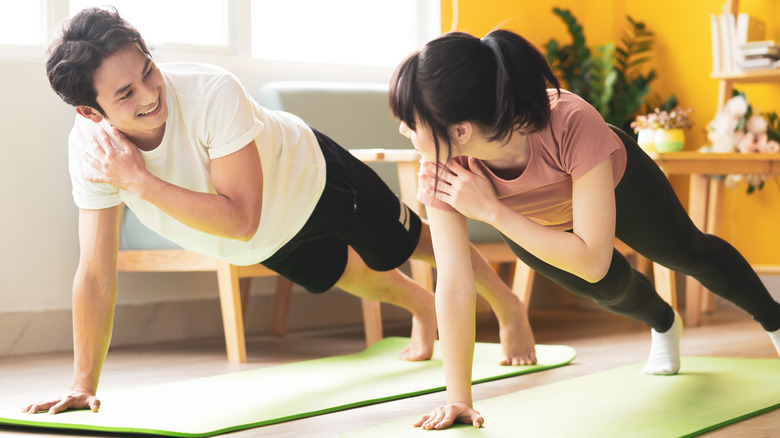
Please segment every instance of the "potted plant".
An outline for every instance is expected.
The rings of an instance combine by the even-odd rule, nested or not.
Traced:
[[[553,12],[565,23],[572,40],[571,44],[563,44],[554,39],[549,40],[546,46],[546,57],[557,77],[563,80],[567,90],[577,94],[597,109],[606,122],[627,131],[631,120],[645,102],[645,98],[650,90],[650,83],[657,77],[654,69],[644,74],[643,67],[648,64],[654,41],[654,35],[643,23],[626,16],[627,25],[619,44],[611,42],[592,48],[587,45],[583,29],[569,9],[554,8]]]
[[[675,152],[683,149],[685,141],[684,131],[692,126],[689,116],[693,109],[684,109],[679,105],[668,111],[655,108],[654,112],[644,115],[638,115],[631,125],[638,137],[637,142],[646,152]]]

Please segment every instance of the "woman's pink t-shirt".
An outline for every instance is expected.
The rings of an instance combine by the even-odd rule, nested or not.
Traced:
[[[613,179],[616,187],[626,168],[626,151],[621,141],[594,108],[578,96],[562,89],[561,96],[556,98],[557,90],[548,90],[552,108],[550,123],[543,130],[529,135],[530,157],[526,168],[520,176],[511,180],[505,180],[495,175],[481,160],[463,156],[452,158],[466,169],[479,168],[491,181],[498,197],[504,204],[539,224],[561,230],[573,229],[572,204],[572,181],[585,174],[608,157],[612,157]],[[417,197],[425,205],[455,212],[451,206],[435,199],[430,194],[420,190]]]

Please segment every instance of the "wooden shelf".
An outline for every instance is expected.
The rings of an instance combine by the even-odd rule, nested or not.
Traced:
[[[776,175],[780,174],[780,153],[708,153],[687,151],[665,153],[652,153],[648,155],[668,174],[689,174],[712,175],[741,174],[769,174]]]
[[[780,81],[780,69],[768,69],[766,70],[738,71],[732,72],[720,72],[711,74],[711,79],[724,80],[733,82],[748,83],[756,83],[763,82]]]

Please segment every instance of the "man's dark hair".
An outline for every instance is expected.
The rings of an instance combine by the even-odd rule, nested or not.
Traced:
[[[137,44],[143,52],[151,56],[146,44],[138,31],[120,16],[116,9],[86,8],[64,23],[60,33],[48,50],[49,58],[46,64],[47,76],[52,87],[62,100],[71,105],[85,105],[95,109],[105,116],[104,111],[97,102],[97,95],[94,85],[94,74],[106,58],[131,45]]]

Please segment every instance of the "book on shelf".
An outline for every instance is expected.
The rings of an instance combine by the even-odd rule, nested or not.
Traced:
[[[780,57],[780,47],[775,40],[768,40],[766,41],[757,41],[738,45],[737,50],[738,55],[742,57],[764,56],[771,57]]]
[[[780,60],[774,58],[764,57],[757,58],[747,59],[740,60],[737,64],[738,69],[743,70],[756,70],[775,69],[780,68]]]
[[[733,15],[729,14],[720,14],[718,17],[718,28],[720,45],[721,71],[729,72],[736,70],[736,56],[735,29],[731,26],[734,22]]]
[[[776,48],[780,47],[780,40],[754,40],[756,41],[751,41],[739,43],[738,46],[741,49],[745,50],[749,49],[772,48]]]
[[[710,19],[711,36],[712,56],[712,72],[717,73],[723,71],[723,61],[721,58],[721,46],[719,34],[719,20],[717,14],[711,14]]]
[[[770,42],[764,41],[765,35],[765,22],[742,12],[736,16],[732,14],[711,14],[710,19],[712,50],[712,72],[730,72],[740,69],[740,64],[747,56],[759,56],[772,55],[776,53],[780,54],[779,48],[774,41]]]
[[[759,41],[765,39],[766,26],[764,22],[745,13],[739,13],[736,18],[736,38],[737,44],[742,44],[751,41]]]

